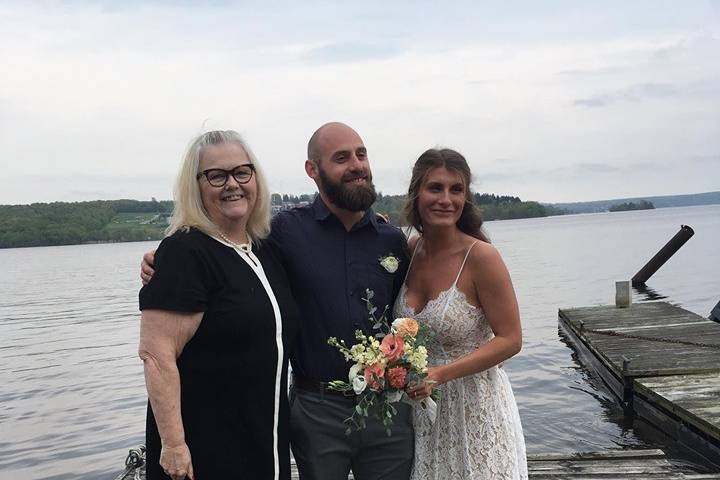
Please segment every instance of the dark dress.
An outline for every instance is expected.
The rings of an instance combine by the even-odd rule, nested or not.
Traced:
[[[140,308],[186,312],[205,312],[199,327],[177,360],[181,385],[181,410],[186,442],[189,448],[196,477],[201,480],[217,479],[290,479],[287,384],[288,355],[297,330],[298,312],[289,289],[285,273],[271,245],[266,242],[253,248],[254,260],[259,259],[275,298],[281,319],[276,317],[274,305],[260,277],[238,251],[196,230],[176,233],[162,241],[155,255],[155,276],[140,292]],[[148,479],[168,479],[159,464],[161,443],[152,409],[148,401],[146,433]],[[278,356],[282,365],[278,369]]]

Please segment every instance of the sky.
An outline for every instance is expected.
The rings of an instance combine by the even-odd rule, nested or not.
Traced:
[[[464,153],[473,171],[475,191],[519,196],[524,200],[559,202],[720,191],[720,1],[563,1],[431,2],[209,1],[0,1],[0,204],[128,198],[169,200],[184,149],[194,136],[211,129],[237,129],[253,148],[274,192],[301,194],[317,190],[303,170],[307,141],[315,129],[327,121],[343,121],[357,130],[367,146],[376,188],[386,194],[405,193],[414,161],[428,147],[447,146]]]

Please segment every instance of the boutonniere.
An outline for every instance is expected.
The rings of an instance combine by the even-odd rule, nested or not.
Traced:
[[[383,257],[380,257],[379,260],[380,265],[389,273],[395,273],[399,266],[400,260],[391,253]]]

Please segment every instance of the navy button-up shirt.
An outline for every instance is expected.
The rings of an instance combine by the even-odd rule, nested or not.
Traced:
[[[269,241],[276,247],[287,272],[291,288],[300,310],[300,332],[291,358],[293,371],[315,381],[346,380],[350,365],[336,348],[327,345],[327,339],[332,336],[345,340],[348,346],[357,343],[354,332],[358,329],[374,334],[364,299],[366,288],[374,291],[373,303],[377,308],[378,317],[387,305],[387,318],[392,321],[393,304],[404,279],[408,264],[406,239],[401,231],[378,217],[372,209],[368,209],[360,221],[348,232],[338,218],[333,215],[318,195],[312,205],[281,212],[274,217]],[[385,256],[395,256],[399,261],[399,268],[391,273],[379,263]]]

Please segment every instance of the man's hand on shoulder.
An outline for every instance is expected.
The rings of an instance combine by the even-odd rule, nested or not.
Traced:
[[[155,249],[147,252],[143,255],[141,266],[141,277],[143,285],[147,285],[150,281],[155,272],[154,267],[154,263]]]
[[[383,213],[375,212],[377,217],[377,219],[389,224],[390,223],[390,219],[388,215]]]

